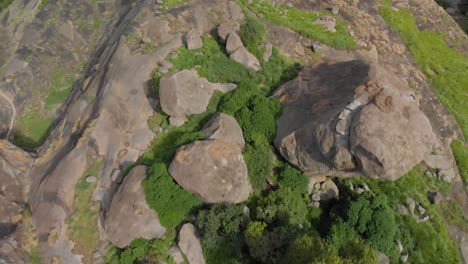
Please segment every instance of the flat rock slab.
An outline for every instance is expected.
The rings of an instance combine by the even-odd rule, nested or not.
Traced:
[[[144,191],[142,187],[142,181],[145,179],[147,170],[145,166],[137,166],[125,177],[123,182],[119,189],[112,199],[111,205],[105,220],[105,227],[108,239],[118,247],[121,248],[127,247],[133,240],[138,238],[153,239],[161,237],[165,233],[166,229],[160,224],[157,213],[148,206],[146,202]]]
[[[179,232],[179,241],[178,245],[180,249],[187,259],[190,264],[205,264],[206,262],[203,253],[200,241],[197,234],[197,231],[194,225],[188,223],[183,225]]]
[[[163,77],[160,81],[160,101],[162,109],[167,115],[179,117],[195,114],[199,114],[205,112],[213,94],[216,90],[224,92],[230,91],[236,88],[236,85],[232,84],[211,83],[204,78],[199,77],[195,70],[183,70]]]

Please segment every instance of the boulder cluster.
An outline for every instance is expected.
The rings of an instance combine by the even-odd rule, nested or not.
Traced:
[[[426,157],[437,143],[437,139],[433,131],[429,120],[420,109],[414,92],[403,82],[392,73],[377,65],[358,60],[336,63],[322,63],[317,66],[303,70],[297,78],[283,85],[275,93],[283,105],[283,112],[277,121],[278,130],[274,144],[285,159],[309,175],[342,176],[351,176],[362,173],[368,177],[394,180],[402,176]]]

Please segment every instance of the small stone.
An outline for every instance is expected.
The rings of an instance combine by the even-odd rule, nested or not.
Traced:
[[[365,184],[364,182],[363,187],[365,191],[370,191],[370,189],[366,183]]]
[[[421,215],[426,213],[425,207],[424,209],[420,204],[416,204],[416,209]]]
[[[426,176],[428,177],[432,177],[432,172],[429,170],[428,169],[425,173]]]
[[[328,9],[334,14],[337,15],[339,12],[339,7],[338,6],[334,6]]]
[[[86,177],[85,181],[88,183],[95,183],[97,180],[98,179],[94,176],[90,176]]]
[[[273,47],[271,43],[267,43],[265,46],[265,51],[263,55],[263,60],[264,62],[268,62],[270,57],[271,57],[272,53]]]
[[[387,256],[383,253],[379,251],[378,254],[378,264],[390,264],[390,260],[388,256]]]
[[[431,203],[434,204],[439,204],[442,200],[442,195],[438,192],[431,192],[431,190],[428,194],[428,197]]]
[[[423,215],[422,214],[420,218],[419,216],[418,223],[423,223],[429,220],[429,215],[425,213]]]
[[[356,193],[361,194],[365,192],[366,191],[362,188],[358,187],[356,188],[355,189]]]
[[[406,263],[408,259],[409,255],[410,254],[406,253],[401,256],[401,261],[404,263]]]
[[[99,251],[94,251],[92,254],[92,256],[94,259],[99,258],[102,256],[101,252]]]
[[[407,207],[405,205],[401,204],[399,204],[398,207],[398,212],[402,215],[409,215],[409,211]]]
[[[335,25],[336,27],[336,22],[334,17],[330,16],[324,16],[317,19],[312,23],[316,25],[320,25],[324,26],[325,29],[331,32],[336,32]]]
[[[144,42],[142,43],[148,44],[152,42],[151,40],[152,39],[148,37],[144,37],[142,41]]]
[[[312,195],[312,200],[315,201],[320,201],[321,198],[319,193],[316,193]]]
[[[322,51],[323,48],[322,45],[314,43],[315,44],[312,44],[310,48],[312,49],[312,51],[317,53],[321,51]]]
[[[203,46],[203,42],[201,38],[200,34],[197,29],[193,29],[189,31],[186,36],[186,43],[187,47],[189,50],[202,48]]]
[[[409,197],[408,196],[406,203],[409,210],[411,214],[414,214],[415,206],[416,208],[416,203],[413,198]]]
[[[168,254],[168,255],[172,257],[173,261],[177,264],[180,264],[184,262],[184,257],[179,247],[177,246],[173,246],[169,249]]]
[[[404,249],[402,244],[400,240],[395,241],[397,242],[398,250],[399,248],[399,253],[403,252]]]

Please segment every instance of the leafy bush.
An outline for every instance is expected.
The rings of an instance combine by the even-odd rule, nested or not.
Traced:
[[[355,201],[351,202],[347,215],[346,223],[378,249],[389,256],[395,255],[397,249],[394,241],[396,237],[398,228],[395,219],[393,211],[389,205],[385,195],[381,194],[374,197],[368,192],[365,192],[364,194],[358,197]]]
[[[302,194],[295,192],[289,188],[281,188],[277,190],[269,193],[265,196],[258,199],[254,212],[255,212],[255,218],[269,224],[274,224],[282,226],[297,226],[305,224],[307,219],[308,207],[307,198]]]
[[[241,235],[243,230],[247,224],[249,220],[248,212],[244,212],[244,206],[240,205],[215,205],[209,209],[199,211],[196,221],[196,224],[201,233],[204,252],[208,263],[241,263],[239,262],[243,257],[243,247],[244,243]]]
[[[299,193],[306,193],[308,188],[309,178],[306,176],[300,171],[294,168],[287,164],[283,164],[283,167],[279,175],[278,184],[280,188],[290,188],[295,191]]]
[[[172,179],[167,170],[167,166],[163,163],[155,163],[151,168],[150,175],[143,183],[146,200],[149,206],[157,212],[160,220],[161,224],[167,228],[174,228],[185,220],[193,209],[201,205],[202,201],[196,196],[184,190]]]
[[[264,145],[263,144],[252,146],[254,145],[247,144],[245,148],[243,156],[246,163],[249,175],[249,180],[254,190],[262,190],[266,188],[266,180],[274,176],[274,169],[275,165],[273,160],[274,156],[274,150],[272,146]]]
[[[14,0],[0,0],[0,12],[1,12],[9,6]]]
[[[276,118],[281,110],[280,102],[275,98],[268,98],[261,94],[257,85],[250,81],[243,81],[234,92],[225,96],[221,102],[219,108],[220,111],[234,116],[237,120],[242,129],[244,137],[247,143],[257,143],[257,145],[265,145],[272,141],[276,132]]]

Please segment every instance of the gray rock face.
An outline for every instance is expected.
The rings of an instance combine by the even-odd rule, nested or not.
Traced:
[[[252,190],[248,179],[247,168],[242,155],[242,149],[244,145],[244,141],[242,137],[242,131],[234,118],[223,114],[215,116],[205,127],[202,131],[208,139],[183,146],[178,149],[175,157],[170,166],[169,171],[172,177],[185,189],[200,196],[208,203],[219,203],[223,202],[234,203],[238,203],[246,200]]]
[[[242,130],[234,117],[223,113],[219,113],[212,117],[212,118],[203,128],[202,132],[205,136],[206,139],[210,139],[215,140],[217,139],[225,141],[234,143],[243,148],[245,144],[243,136]]]
[[[228,37],[227,39],[226,46],[226,51],[229,53],[231,53],[235,51],[241,47],[243,47],[243,45],[242,41],[239,36],[235,32],[231,32]]]
[[[218,26],[218,36],[220,37],[221,41],[225,42],[230,33],[234,32],[238,32],[240,30],[240,26],[238,23],[230,22],[224,22]]]
[[[160,101],[162,109],[166,114],[177,117],[181,117],[194,114],[199,114],[205,112],[212,96],[215,90],[226,92],[234,89],[236,86],[232,84],[209,83],[205,78],[200,78],[194,70],[184,70],[161,78],[160,85]]]
[[[350,176],[362,173],[373,178],[398,179],[430,153],[437,141],[429,121],[419,109],[418,104],[407,85],[391,73],[386,71],[377,65],[370,65],[358,60],[330,64],[322,64],[311,69],[305,69],[298,78],[287,83],[278,89],[275,94],[282,102],[284,107],[282,115],[277,121],[278,128],[275,145],[283,156],[291,163],[303,171],[311,175]]]
[[[183,225],[179,232],[179,241],[178,245],[180,249],[188,260],[189,264],[205,264],[206,262],[202,250],[201,246],[200,241],[196,233],[196,229],[194,225],[188,223]]]
[[[131,241],[138,238],[153,239],[161,237],[166,232],[165,228],[161,226],[156,212],[148,207],[145,198],[144,191],[141,184],[146,176],[146,167],[142,166],[136,166],[125,178],[123,182],[113,199],[105,221],[105,227],[108,238],[118,247],[123,248],[129,245]]]
[[[29,181],[25,174],[32,162],[32,160],[28,155],[5,140],[0,140],[0,220],[1,224],[0,227],[0,237],[14,230],[14,224],[11,217],[21,213],[24,209],[23,203],[27,202],[26,191]]]
[[[187,47],[189,50],[202,48],[203,47],[203,43],[200,34],[197,29],[193,29],[189,31],[186,36],[186,43]]]
[[[244,47],[240,47],[234,52],[230,54],[230,58],[238,62],[246,67],[255,71],[261,70],[260,69],[260,64],[257,58],[252,54]]]

